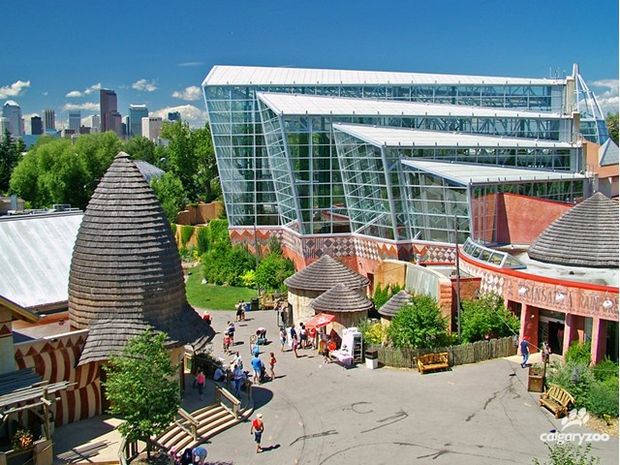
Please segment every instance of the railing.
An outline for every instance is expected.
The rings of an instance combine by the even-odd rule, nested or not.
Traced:
[[[239,418],[239,413],[240,409],[241,401],[226,389],[222,387],[216,386],[215,389],[215,401],[219,403],[227,410],[236,418]],[[226,404],[230,404],[230,407]]]
[[[516,345],[513,337],[503,337],[505,338],[494,339],[483,341],[434,349],[424,349],[381,347],[371,347],[377,350],[379,362],[387,366],[406,368],[415,368],[417,357],[421,355],[432,353],[448,352],[450,366],[473,363],[496,358],[511,356],[516,354]]]
[[[197,431],[199,424],[197,420],[192,417],[190,413],[181,408],[178,409],[178,416],[182,417],[179,419],[175,419],[174,422],[178,427],[190,435],[195,442],[197,439]]]
[[[119,449],[118,456],[120,465],[128,465],[132,460],[138,456],[140,452],[138,448],[138,443],[135,441],[128,442],[125,437],[122,437]]]

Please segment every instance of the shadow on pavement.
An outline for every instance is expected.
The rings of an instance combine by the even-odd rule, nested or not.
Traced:
[[[272,391],[263,387],[254,385],[252,389],[252,394],[254,402],[254,408],[258,409],[262,407],[271,401],[273,397]]]

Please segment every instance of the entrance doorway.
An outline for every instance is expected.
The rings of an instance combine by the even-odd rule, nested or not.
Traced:
[[[563,355],[563,344],[565,321],[565,315],[564,313],[543,309],[539,309],[539,345],[542,345],[542,342],[547,342],[553,354]]]

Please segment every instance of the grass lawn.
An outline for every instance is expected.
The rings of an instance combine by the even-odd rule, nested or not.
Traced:
[[[190,272],[186,285],[186,292],[189,303],[193,306],[198,308],[214,310],[234,310],[236,305],[239,300],[247,301],[257,296],[256,290],[242,287],[236,287],[222,286],[210,284],[201,284],[203,277],[199,267],[195,267]]]

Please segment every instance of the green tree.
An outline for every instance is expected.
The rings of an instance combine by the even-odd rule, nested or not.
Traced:
[[[19,162],[13,171],[10,182],[10,190],[28,201],[35,208],[47,207],[54,203],[70,204],[75,207],[85,208],[99,181],[117,154],[122,148],[122,143],[114,133],[108,132],[102,134],[82,135],[73,142],[67,139],[42,138]]]
[[[185,191],[181,182],[173,173],[167,172],[159,178],[153,178],[150,183],[151,187],[155,193],[169,222],[176,221],[177,214],[185,207],[188,201]]]
[[[160,161],[156,149],[155,143],[144,137],[133,137],[125,142],[124,147],[124,151],[130,155],[133,160],[143,160],[154,165],[159,165]]]
[[[542,462],[534,457],[533,462],[534,465],[596,465],[600,463],[601,460],[591,455],[592,443],[587,443],[586,447],[583,447],[575,443],[568,442],[552,444],[545,443],[549,451],[549,460]]]
[[[511,336],[518,333],[520,324],[519,319],[505,307],[502,298],[495,294],[488,293],[477,299],[471,300],[464,300],[462,304],[463,310],[461,314],[461,333],[463,342],[473,342],[484,339]]]
[[[269,291],[280,291],[285,289],[284,280],[295,273],[294,265],[292,261],[276,253],[271,253],[260,261],[256,269],[255,276],[255,281],[259,288]]]
[[[411,304],[405,306],[395,315],[388,329],[388,337],[393,346],[398,347],[427,348],[435,348],[444,345],[448,342],[447,323],[446,319],[443,317],[436,301],[430,297],[425,295],[413,296]]]
[[[107,380],[104,384],[107,398],[111,403],[110,413],[121,416],[125,421],[119,427],[121,434],[129,441],[143,441],[150,445],[150,437],[160,433],[172,423],[180,405],[180,390],[177,378],[178,370],[171,362],[170,355],[165,347],[166,334],[149,330],[129,340],[121,354],[111,358],[108,364],[103,367],[106,373]]]
[[[606,120],[607,128],[611,139],[617,144],[619,143],[619,113],[608,113]]]
[[[202,259],[203,265],[203,275],[207,282],[220,285],[224,284],[234,286],[242,286],[244,283],[242,277],[247,271],[256,269],[256,258],[249,252],[247,248],[240,245],[231,246],[229,242],[219,242],[212,245],[207,253],[203,255]]]
[[[5,129],[5,133],[0,135],[0,194],[4,193],[8,191],[11,174],[18,163],[23,146],[19,143],[23,144],[21,140],[17,141],[13,140],[8,129]]]

